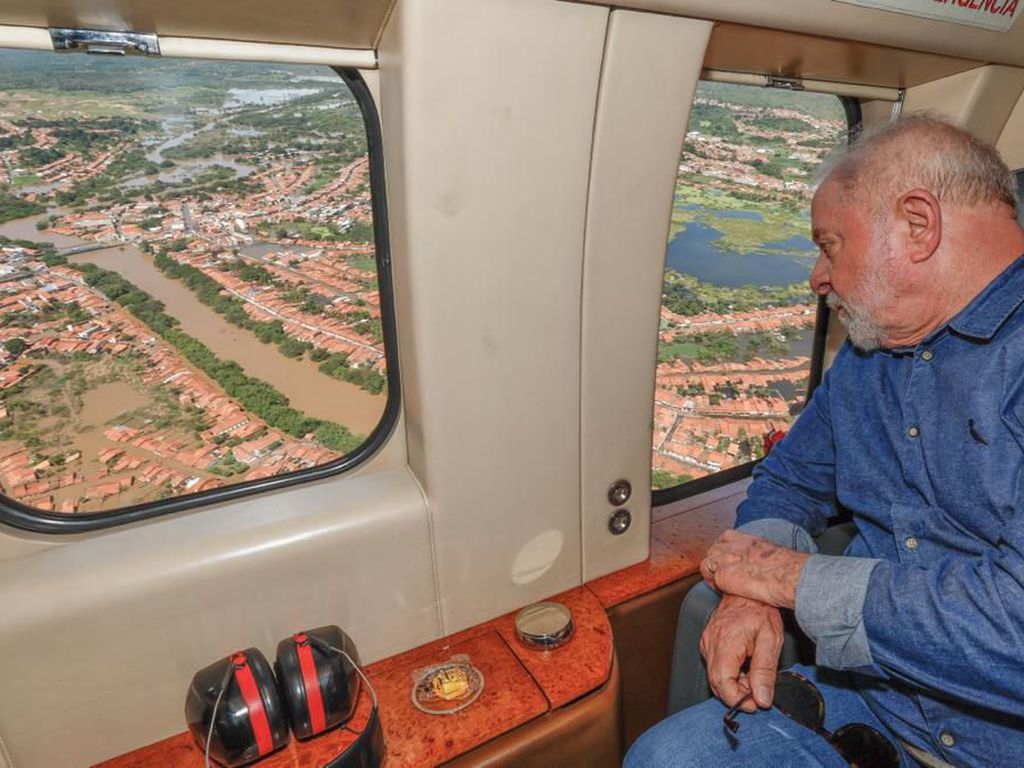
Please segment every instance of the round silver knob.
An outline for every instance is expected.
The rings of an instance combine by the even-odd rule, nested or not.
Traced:
[[[632,491],[631,485],[628,480],[620,479],[613,483],[608,490],[608,502],[614,506],[620,506],[626,503],[630,499]]]
[[[631,513],[625,509],[619,509],[610,516],[608,525],[610,532],[614,535],[620,535],[626,532],[630,527],[632,520]]]

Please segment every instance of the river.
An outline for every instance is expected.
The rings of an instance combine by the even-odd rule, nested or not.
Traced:
[[[274,345],[261,343],[252,333],[230,324],[214,311],[200,302],[192,292],[181,283],[168,277],[155,267],[151,257],[132,245],[124,245],[91,252],[72,258],[75,263],[90,262],[118,273],[165,304],[168,312],[180,321],[182,330],[200,340],[221,358],[235,361],[250,375],[270,383],[288,398],[292,406],[313,417],[333,421],[344,425],[354,432],[367,435],[379,421],[384,410],[385,396],[371,394],[350,383],[334,379],[319,372],[315,363],[306,359],[297,360],[283,357]],[[44,214],[0,224],[0,234],[10,238],[50,242],[60,249],[85,244],[90,241],[36,230],[35,223],[50,214]]]

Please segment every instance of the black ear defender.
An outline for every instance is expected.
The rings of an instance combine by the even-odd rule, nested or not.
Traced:
[[[325,768],[378,768],[382,763],[385,749],[378,711],[378,701],[374,689],[359,666],[358,652],[351,638],[337,626],[330,625],[296,633],[278,644],[274,665],[283,704],[297,738],[306,739],[343,724],[351,718],[358,700],[361,682],[366,685],[373,703],[371,713],[365,726],[356,739],[344,752],[327,763]]]
[[[193,678],[186,699],[185,712],[188,726],[196,742],[204,752],[205,766],[209,766],[211,757],[226,768],[246,765],[286,745],[289,740],[288,718],[279,696],[275,679],[267,660],[259,650],[248,647],[197,672]]]
[[[357,700],[360,681],[355,670],[359,660],[357,651],[351,639],[338,626],[326,626],[298,633],[278,643],[274,667],[284,704],[295,736],[299,739],[305,739],[323,732],[350,719]],[[348,657],[331,651],[331,646],[342,649]]]

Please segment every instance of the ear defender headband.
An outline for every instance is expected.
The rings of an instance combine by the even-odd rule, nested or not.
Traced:
[[[376,693],[358,664],[358,653],[352,640],[339,627],[331,625],[296,633],[278,644],[273,673],[263,655],[254,648],[241,651],[198,672],[193,679],[186,702],[186,719],[195,741],[204,752],[206,768],[210,767],[210,757],[228,768],[246,765],[288,744],[288,724],[298,739],[307,739],[347,722],[354,712],[362,680],[370,694],[373,704],[367,723],[354,742],[327,763],[324,768],[378,768],[383,760],[385,750]]]

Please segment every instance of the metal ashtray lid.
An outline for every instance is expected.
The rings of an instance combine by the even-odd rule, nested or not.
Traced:
[[[547,601],[530,605],[524,608],[516,615],[515,622],[516,635],[523,644],[531,648],[550,649],[563,645],[572,635],[574,628],[571,611],[559,602]]]

